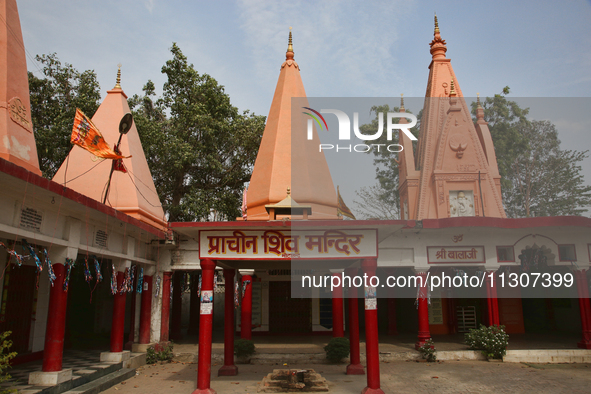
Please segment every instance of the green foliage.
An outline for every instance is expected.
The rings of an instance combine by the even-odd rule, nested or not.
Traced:
[[[265,123],[265,117],[251,114],[247,111],[241,114],[230,102],[230,98],[214,78],[207,74],[199,74],[187,60],[177,45],[173,44],[171,51],[173,57],[163,66],[162,71],[167,77],[162,97],[156,98],[154,85],[150,80],[145,86],[143,96],[133,95],[129,103],[161,201],[170,221],[233,220],[240,215],[241,198],[244,182],[249,182]]]
[[[234,352],[237,357],[242,358],[246,358],[252,356],[255,352],[255,346],[253,340],[241,339],[237,339],[234,344]]]
[[[429,339],[418,349],[421,354],[423,358],[427,360],[427,362],[435,362],[437,359],[436,351],[437,352],[432,339]]]
[[[164,345],[158,344],[151,346],[147,349],[147,364],[154,364],[159,361],[164,362],[170,362],[174,357],[173,348],[173,344],[174,343],[170,342]]]
[[[0,383],[4,382],[11,379],[11,375],[7,373],[7,369],[11,367],[10,364],[10,360],[14,358],[18,354],[15,352],[8,352],[13,343],[12,340],[7,339],[12,333],[11,331],[7,331],[0,334]],[[10,389],[5,389],[0,391],[0,394],[6,394],[11,393],[16,391]]]
[[[582,175],[580,163],[588,157],[588,151],[574,151],[561,149],[556,128],[550,121],[533,121],[526,118],[529,112],[528,108],[522,110],[516,102],[507,100],[505,96],[509,94],[509,87],[505,87],[502,93],[483,100],[484,118],[488,123],[495,148],[499,170],[502,177],[501,182],[504,205],[508,217],[580,215],[586,211],[585,206],[591,205],[591,186],[586,186]],[[476,103],[471,110],[476,114]]]
[[[72,147],[70,139],[76,108],[80,108],[87,116],[92,117],[100,105],[100,88],[94,70],[87,70],[81,73],[68,63],[62,64],[55,53],[48,55],[36,55],[36,60],[42,64],[44,77],[39,78],[29,71],[28,75],[31,104],[31,113],[40,167],[44,177],[49,178],[53,177],[67,156]]]
[[[376,168],[376,177],[378,185],[367,188],[362,188],[356,192],[361,201],[355,201],[362,210],[362,217],[367,218],[376,218],[384,220],[395,219],[400,219],[400,197],[398,189],[399,179],[398,155],[390,153],[385,149],[373,149],[368,152],[374,155],[374,164]],[[399,107],[390,108],[388,104],[381,106],[375,106],[371,108],[371,112],[375,113],[376,117],[368,124],[363,125],[359,127],[359,131],[363,134],[371,135],[376,133],[379,127],[378,113],[399,112]],[[387,140],[387,133],[383,131],[382,136],[371,143],[376,144],[397,144],[399,140],[398,132],[394,132],[390,141]],[[417,116],[417,125],[409,130],[417,137],[418,135],[422,114],[422,110]],[[399,123],[401,118],[394,118],[392,123]],[[413,112],[406,111],[408,114]]]
[[[332,338],[329,342],[324,348],[327,358],[331,362],[338,363],[343,359],[349,356],[350,347],[350,343],[348,338],[340,337]]]
[[[482,350],[482,353],[488,358],[501,359],[505,355],[508,344],[509,336],[505,331],[505,326],[502,325],[498,326],[492,326],[488,327],[481,325],[479,329],[471,329],[470,332],[465,334],[465,341],[470,349],[478,350]]]

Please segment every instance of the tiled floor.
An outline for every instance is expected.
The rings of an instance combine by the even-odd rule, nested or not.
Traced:
[[[71,368],[74,379],[81,376],[92,373],[96,371],[107,367],[112,364],[100,363],[100,351],[92,350],[88,351],[72,350],[66,350],[63,357],[62,368],[67,369]],[[37,393],[49,386],[34,386],[28,384],[29,373],[36,371],[41,371],[42,365],[42,360],[37,361],[15,366],[7,371],[13,377],[8,381],[0,383],[0,389],[10,388],[17,389],[20,394],[30,394]]]

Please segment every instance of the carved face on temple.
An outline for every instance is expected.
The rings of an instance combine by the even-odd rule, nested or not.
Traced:
[[[473,193],[470,191],[450,191],[450,217],[470,216],[474,216]]]
[[[463,157],[464,152],[468,145],[466,141],[459,135],[455,135],[450,138],[449,145],[452,151],[456,152],[456,157],[460,159]]]

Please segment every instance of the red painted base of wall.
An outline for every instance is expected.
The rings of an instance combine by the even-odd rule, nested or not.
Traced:
[[[583,340],[579,342],[578,341],[577,346],[578,348],[587,349],[591,349],[591,342],[589,341],[585,341]]]
[[[43,351],[39,351],[37,352],[18,355],[13,359],[9,362],[12,366],[26,363],[34,361],[41,360],[43,357],[44,352]]]

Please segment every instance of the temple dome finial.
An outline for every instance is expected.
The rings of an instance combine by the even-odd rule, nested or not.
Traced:
[[[120,84],[121,80],[121,68],[122,64],[120,62],[118,65],[118,69],[116,81],[116,84],[113,89],[122,89]]]
[[[480,123],[485,123],[484,116],[484,110],[481,104],[480,100],[479,93],[477,93],[477,122]]]
[[[435,13],[434,21],[435,25],[434,32],[434,38],[430,44],[430,52],[432,55],[433,60],[438,59],[446,58],[445,54],[447,50],[446,46],[446,42],[441,38],[437,16]]]
[[[292,33],[291,31],[292,27],[290,27],[289,38],[288,42],[288,46],[286,54],[286,60],[292,60],[294,57],[293,45],[292,38]]]
[[[404,101],[404,95],[402,92],[401,97],[401,104],[399,109],[401,112],[405,112]]]

